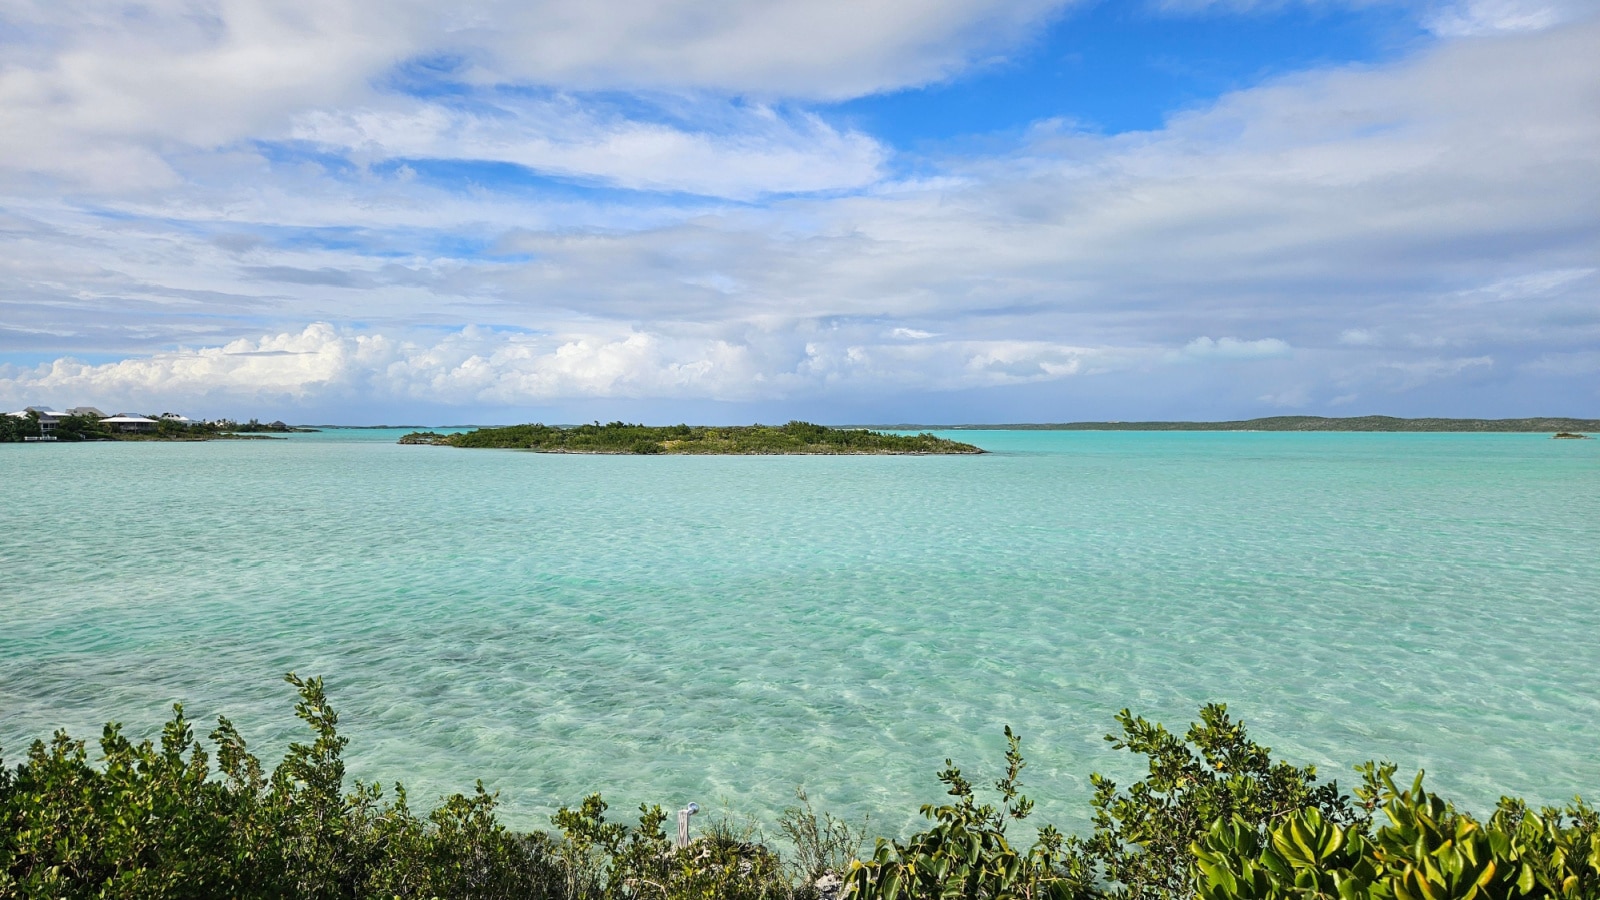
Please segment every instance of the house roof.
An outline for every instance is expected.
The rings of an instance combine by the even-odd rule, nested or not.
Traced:
[[[118,415],[102,419],[102,423],[123,424],[136,424],[141,423],[156,424],[156,420],[141,416]]]

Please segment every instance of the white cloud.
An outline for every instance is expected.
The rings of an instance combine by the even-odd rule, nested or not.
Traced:
[[[1587,0],[1460,0],[1444,4],[1427,19],[1430,30],[1442,35],[1454,37],[1544,30],[1566,22],[1594,15],[1595,7]]]
[[[1442,358],[1435,357],[1403,361],[1386,361],[1378,364],[1379,374],[1392,390],[1408,390],[1433,382],[1454,377],[1470,370],[1492,367],[1495,361],[1489,356]]]
[[[382,388],[468,404],[522,396],[794,397],[817,391],[876,392],[1016,387],[1139,382],[1153,393],[1235,385],[1239,404],[1262,402],[1263,385],[1228,381],[1266,372],[1317,397],[1409,390],[1470,374],[1473,380],[1565,377],[1524,363],[1600,346],[1600,176],[1599,29],[1591,23],[1442,43],[1394,65],[1329,69],[1277,80],[1187,112],[1153,131],[1104,137],[1045,123],[1007,153],[919,161],[939,171],[883,189],[732,204],[695,200],[449,189],[390,169],[274,159],[245,150],[172,155],[183,182],[154,196],[11,194],[0,222],[0,340],[35,359],[71,352],[147,358],[176,345],[217,347],[266,332],[300,335],[307,321],[364,322],[356,334],[423,349],[391,352],[399,374]],[[523,101],[490,92],[516,114],[369,98],[294,112],[305,133],[360,159],[419,153],[512,156],[525,123],[546,115],[539,166],[589,147],[613,183],[671,183],[674,166],[603,152],[608,133],[649,134],[651,126],[586,107],[567,114],[557,93]],[[785,107],[729,103],[714,129],[677,128],[700,190],[740,194],[813,176],[793,148],[815,142],[818,185],[869,177],[874,149]],[[117,371],[91,367],[8,374],[19,391],[77,376],[113,386]],[[435,341],[416,332],[468,322],[535,337]],[[316,394],[363,382],[348,374],[305,380],[291,371],[276,390]],[[433,111],[443,118],[420,138],[393,127],[392,117]],[[1273,359],[1250,367],[1163,364],[1191,357]],[[272,386],[279,365],[262,356],[260,381]],[[168,363],[126,371],[158,382]]]
[[[108,192],[167,189],[181,182],[174,158],[251,141],[283,139],[321,110],[328,128],[386,130],[391,144],[406,137],[398,126],[427,126],[436,108],[374,114],[392,75],[423,70],[478,88],[541,86],[559,91],[620,89],[782,98],[839,99],[941,79],[1016,42],[1066,0],[884,0],[865,5],[838,0],[674,0],[662,3],[478,0],[456,3],[418,0],[153,0],[133,8],[114,0],[17,0],[0,12],[0,169],[58,177],[79,188]],[[469,146],[496,149],[485,158],[498,159],[531,137],[519,160],[605,177],[638,153],[655,159],[655,176],[645,183],[677,183],[711,160],[693,133],[640,123],[613,126],[599,143],[536,134],[543,121],[536,115],[501,128],[468,119]],[[794,158],[775,161],[781,191],[798,176]],[[796,134],[830,140],[821,123],[806,122]],[[872,151],[860,137],[837,136],[856,153]],[[582,164],[586,152],[609,156],[595,172]],[[677,164],[679,175],[663,179],[659,169]]]
[[[1078,374],[1084,359],[1116,356],[1115,352],[1026,341],[955,341],[913,345],[853,343],[846,334],[832,341],[805,340],[796,332],[738,338],[614,329],[584,334],[542,335],[497,332],[471,327],[425,344],[315,323],[299,331],[94,365],[66,358],[33,367],[0,366],[0,398],[70,397],[116,407],[199,401],[310,401],[362,397],[460,405],[519,406],[570,398],[705,398],[717,400],[771,399],[824,388],[896,385],[949,390],[1054,380]]]
[[[689,0],[643,4],[626,0],[532,3],[482,0],[473,6],[474,23],[455,32],[486,48],[491,68],[509,78],[586,88],[708,89],[746,94],[839,99],[939,80],[1018,41],[1045,17],[1067,4],[1060,0],[881,0],[868,4],[843,0]]]
[[[1589,267],[1548,270],[1498,279],[1481,287],[1461,292],[1462,297],[1483,296],[1496,300],[1517,300],[1547,295],[1584,279],[1600,270]]]
[[[689,131],[669,125],[601,116],[568,100],[497,105],[489,112],[452,110],[436,104],[411,104],[402,109],[307,113],[297,117],[291,136],[332,150],[382,158],[402,157],[514,163],[543,173],[589,179],[624,188],[677,191],[747,199],[770,193],[807,192],[865,187],[878,180],[887,150],[861,133],[841,133],[812,115],[783,115],[767,107],[737,109],[731,129],[718,133]]]
[[[1261,402],[1271,406],[1287,408],[1299,408],[1310,404],[1309,390],[1304,386],[1295,386],[1262,395],[1257,399]]]
[[[1524,365],[1523,369],[1541,375],[1551,375],[1559,377],[1575,377],[1600,373],[1600,351],[1577,351],[1573,352],[1549,353],[1543,354],[1537,359]]]
[[[1293,5],[1312,7],[1373,7],[1378,6],[1419,7],[1423,25],[1435,34],[1446,37],[1475,36],[1543,30],[1594,15],[1595,9],[1590,0],[1435,0],[1419,3],[1412,0],[1149,0],[1153,7],[1166,13],[1189,15],[1220,12],[1243,14],[1278,11]]]
[[[1195,359],[1239,360],[1268,359],[1289,356],[1292,352],[1291,347],[1284,341],[1274,338],[1243,340],[1231,337],[1224,337],[1216,340],[1202,335],[1190,341],[1177,355],[1182,358]]]

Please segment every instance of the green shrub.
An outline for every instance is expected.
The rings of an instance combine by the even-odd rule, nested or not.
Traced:
[[[872,859],[854,862],[847,877],[849,896],[863,900],[933,900],[937,898],[993,898],[1049,898],[1057,900],[1087,896],[1093,892],[1084,872],[1067,852],[1064,838],[1051,826],[1041,827],[1036,843],[1024,853],[1011,846],[1006,836],[1007,824],[1029,817],[1033,803],[1021,794],[1020,772],[1024,766],[1018,737],[1008,728],[1007,772],[994,786],[1000,795],[1001,805],[977,804],[972,785],[950,759],[939,776],[956,802],[941,806],[924,805],[921,813],[936,824],[904,843],[878,840]]]
[[[1600,898],[1600,815],[1580,801],[1567,808],[1531,811],[1519,801],[1506,799],[1484,824],[1423,789],[1420,772],[1410,789],[1398,790],[1392,779],[1394,765],[1363,767],[1366,782],[1357,795],[1382,810],[1387,821],[1373,833],[1360,822],[1346,829],[1328,821],[1315,808],[1297,811],[1271,827],[1264,838],[1246,820],[1218,820],[1191,848],[1201,873],[1198,890],[1203,900],[1295,900],[1324,897],[1345,900],[1512,900],[1516,898]]]
[[[1315,767],[1297,767],[1271,758],[1270,749],[1250,741],[1244,723],[1231,720],[1223,704],[1207,704],[1182,738],[1123,709],[1117,717],[1123,733],[1106,737],[1113,747],[1146,756],[1148,775],[1125,790],[1098,773],[1092,775],[1094,834],[1074,848],[1084,865],[1097,868],[1113,896],[1182,900],[1194,896],[1194,863],[1188,849],[1216,820],[1237,820],[1258,833],[1294,812],[1311,808],[1335,823],[1359,822],[1365,811],[1354,808],[1333,782],[1317,786]]]
[[[552,817],[559,833],[514,834],[498,823],[495,796],[478,783],[472,795],[455,794],[423,817],[413,813],[401,784],[387,800],[378,785],[346,782],[343,737],[321,681],[288,674],[309,739],[295,742],[269,773],[225,717],[210,734],[216,762],[197,741],[180,705],[156,742],[132,743],[113,722],[99,739],[102,762],[92,766],[86,744],[58,732],[50,743],[36,742],[14,769],[0,765],[0,899],[195,900],[202,898],[345,900],[426,900],[813,900],[839,892],[858,900],[1109,900],[1122,897],[1181,900],[1499,900],[1600,898],[1600,813],[1582,803],[1536,811],[1508,798],[1482,823],[1422,788],[1421,776],[1405,791],[1394,786],[1392,765],[1366,765],[1354,799],[1316,780],[1315,770],[1273,760],[1220,705],[1206,706],[1182,738],[1123,710],[1112,745],[1147,757],[1148,775],[1124,789],[1095,774],[1094,831],[1085,839],[1065,837],[1047,824],[1029,848],[1013,847],[1006,829],[1030,816],[1033,805],[1022,793],[1020,740],[1010,729],[997,803],[978,803],[973,785],[949,759],[939,777],[953,801],[922,807],[930,826],[905,841],[878,840],[869,858],[857,859],[864,832],[814,810],[803,790],[780,822],[796,849],[788,866],[749,830],[714,826],[684,848],[668,837],[661,807],[642,806],[635,826],[609,821],[599,793]]]
[[[511,833],[495,819],[495,797],[478,784],[473,795],[454,794],[423,818],[413,814],[401,784],[387,802],[380,787],[356,782],[347,790],[343,753],[347,745],[320,679],[302,679],[292,673],[285,678],[300,694],[294,711],[309,729],[310,741],[292,743],[282,761],[268,774],[226,717],[209,736],[216,746],[215,772],[178,705],[158,745],[128,742],[117,725],[108,725],[100,742],[103,765],[90,765],[86,745],[59,732],[49,745],[37,741],[15,770],[0,766],[0,898],[156,900],[186,898],[305,898],[309,900],[420,898],[515,900],[788,900],[797,894],[774,852],[759,844],[714,834],[677,849],[661,828],[666,816],[657,806],[644,808],[636,829],[607,822],[599,794],[555,816],[561,835]]]
[[[826,876],[842,876],[859,854],[867,836],[867,819],[858,828],[825,812],[819,815],[803,787],[795,791],[799,805],[786,808],[779,821],[779,826],[793,847],[793,857],[790,863],[792,875],[804,886],[814,886]]]
[[[601,900],[644,900],[649,897],[670,900],[787,900],[795,895],[794,887],[783,877],[777,855],[764,846],[721,835],[711,835],[682,848],[675,847],[662,826],[668,817],[659,806],[641,805],[638,827],[631,828],[605,820],[606,805],[598,794],[586,798],[577,809],[562,808],[553,818],[564,839],[556,851],[567,877],[567,897]]]
[[[60,441],[111,440],[112,435],[100,419],[92,415],[68,415],[59,419],[53,431],[54,436]]]
[[[493,819],[494,798],[479,787],[473,798],[455,794],[424,820],[413,816],[398,785],[396,803],[382,804],[380,790],[357,782],[349,794],[344,793],[343,739],[319,678],[287,677],[301,695],[296,711],[315,739],[293,745],[269,776],[225,717],[210,736],[218,748],[216,774],[178,705],[158,745],[129,742],[115,723],[107,726],[100,742],[103,766],[90,766],[85,743],[59,732],[49,745],[36,741],[22,764],[0,775],[0,898],[138,898],[341,898],[390,897],[514,898],[563,896],[546,888],[558,882],[555,860],[542,840],[509,834]]]

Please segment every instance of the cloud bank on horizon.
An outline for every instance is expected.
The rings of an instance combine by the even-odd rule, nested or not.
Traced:
[[[1600,415],[1600,11],[1589,0],[1157,0],[1125,5],[1093,0],[673,0],[663,3],[311,0],[10,0],[0,10],[0,402],[346,421],[636,418],[927,422],[1239,417],[1266,414]]]

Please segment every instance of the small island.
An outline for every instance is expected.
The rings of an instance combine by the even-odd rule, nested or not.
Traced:
[[[656,427],[618,422],[567,427],[533,424],[481,429],[448,435],[416,431],[401,438],[399,443],[475,448],[516,449],[550,453],[612,454],[779,455],[937,455],[985,453],[981,448],[923,433],[911,436],[860,429],[834,428],[796,421],[780,426],[759,425],[722,427],[681,425]]]

